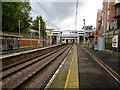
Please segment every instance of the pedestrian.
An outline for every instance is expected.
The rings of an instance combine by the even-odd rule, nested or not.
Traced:
[[[94,51],[94,43],[92,43],[92,48]]]
[[[9,50],[13,50],[13,46],[11,42],[9,45]]]

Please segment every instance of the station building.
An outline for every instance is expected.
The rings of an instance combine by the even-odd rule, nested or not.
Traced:
[[[50,44],[54,44],[65,43],[73,43],[74,42],[79,44],[83,42],[83,40],[84,32],[82,31],[68,30],[53,30],[52,32],[51,30],[50,39]]]
[[[103,0],[103,5],[102,9],[99,9],[97,13],[97,18],[96,27],[98,38],[99,38],[103,41],[100,42],[104,43],[102,45],[103,47],[104,45],[103,50],[106,49],[112,50],[114,49],[116,52],[116,50],[117,49],[113,48],[112,47],[112,40],[115,35],[116,35],[120,36],[120,2],[119,0]],[[118,42],[118,48],[120,46],[120,42]],[[119,39],[120,37],[118,37],[118,41],[119,41]]]

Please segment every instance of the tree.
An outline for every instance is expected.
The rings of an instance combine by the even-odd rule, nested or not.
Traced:
[[[34,20],[32,24],[33,24],[32,27],[32,29],[40,31],[39,30],[38,26],[39,28],[39,23],[38,23],[40,19],[40,27],[41,37],[45,39],[46,39],[47,34],[46,33],[46,26],[45,22],[42,18],[42,16],[37,17],[39,16],[37,16],[35,20]]]
[[[5,31],[14,32],[18,32],[19,27],[18,26],[18,22],[20,19],[20,23],[21,27],[20,25],[21,31],[21,32],[25,31],[30,27],[30,23],[32,19],[29,14],[30,14],[31,7],[29,2],[25,2],[19,1],[21,2],[3,2],[2,5],[2,30]]]

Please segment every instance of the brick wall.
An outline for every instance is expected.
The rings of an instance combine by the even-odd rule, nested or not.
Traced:
[[[97,30],[97,35],[100,35],[102,31],[102,26],[100,24],[101,22],[99,21],[102,21],[102,10],[100,8],[97,13],[97,20],[96,24]]]
[[[111,24],[114,17],[115,13],[115,9],[114,2],[111,1],[110,4],[110,22]]]
[[[20,45],[22,47],[30,46],[34,46],[38,45],[38,40],[37,39],[33,40],[35,39],[21,39],[20,42],[19,46]]]

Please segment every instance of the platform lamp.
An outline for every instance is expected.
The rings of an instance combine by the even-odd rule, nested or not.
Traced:
[[[20,22],[22,21],[18,20],[19,30],[19,37],[20,35]]]
[[[18,20],[19,32],[18,31],[19,35],[20,37],[20,22],[22,21]],[[21,43],[20,38],[19,40],[19,44],[18,45],[20,46],[18,46],[20,49]]]
[[[40,40],[41,42],[40,32],[41,34],[40,29],[40,18],[38,22],[39,26],[38,24],[39,30],[39,45],[41,43]]]
[[[83,19],[84,23],[84,37],[83,38],[85,44],[85,19]]]

